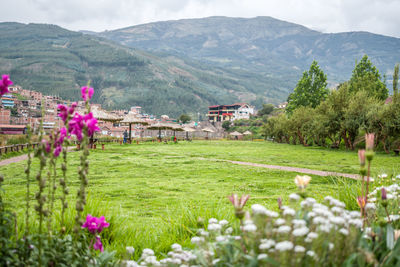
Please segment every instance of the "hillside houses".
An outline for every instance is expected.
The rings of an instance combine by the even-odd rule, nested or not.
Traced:
[[[241,119],[249,119],[250,115],[254,115],[255,111],[254,106],[252,106],[246,103],[234,103],[236,104],[228,105],[219,105],[209,106],[208,117],[208,121],[212,122],[231,121]]]

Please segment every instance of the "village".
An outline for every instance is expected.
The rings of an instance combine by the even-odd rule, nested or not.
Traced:
[[[226,134],[221,126],[224,121],[231,121],[242,119],[248,119],[256,113],[255,107],[245,103],[236,103],[228,105],[213,105],[208,107],[207,119],[203,121],[189,121],[182,125],[182,122],[177,119],[171,118],[167,115],[162,115],[158,118],[154,115],[143,113],[141,106],[133,106],[128,110],[117,110],[107,111],[102,108],[101,104],[91,104],[91,108],[95,116],[99,121],[99,126],[101,130],[100,135],[121,138],[125,130],[129,131],[129,139],[134,138],[165,137],[171,135],[188,139],[189,137],[187,131],[199,138],[221,138]],[[72,101],[65,100],[57,96],[53,96],[45,95],[40,92],[24,89],[19,86],[9,87],[9,93],[2,96],[0,106],[0,134],[24,134],[28,125],[34,130],[39,128],[42,119],[44,131],[49,133],[54,129],[58,129],[62,126],[62,121],[58,114],[57,106],[61,104],[70,105]],[[83,111],[85,108],[85,101],[77,101],[77,111]],[[232,137],[237,139],[237,135]]]

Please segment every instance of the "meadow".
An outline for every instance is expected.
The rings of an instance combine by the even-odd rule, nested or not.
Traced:
[[[88,202],[84,212],[97,216],[104,215],[111,224],[105,231],[107,239],[106,250],[117,250],[119,256],[124,254],[126,245],[135,247],[139,256],[142,248],[148,247],[160,252],[167,252],[171,244],[176,242],[191,248],[190,238],[202,223],[212,217],[234,221],[232,207],[226,197],[232,193],[251,195],[248,205],[258,203],[274,210],[278,209],[277,198],[281,197],[285,203],[290,192],[297,191],[293,179],[299,173],[236,165],[225,160],[231,160],[306,168],[347,173],[357,173],[359,168],[357,153],[353,151],[331,150],[326,148],[297,146],[267,142],[235,141],[194,141],[164,144],[160,143],[144,143],[128,145],[107,144],[105,150],[92,150],[89,157],[90,165],[88,193]],[[320,201],[326,194],[340,199],[353,209],[358,208],[355,201],[359,188],[359,181],[335,177],[312,176],[308,194]],[[24,170],[26,162],[20,162],[1,167],[0,171],[4,176],[5,201],[19,214],[19,224],[23,224],[23,210],[26,187],[26,181]],[[399,157],[378,153],[373,162],[372,172],[374,176],[382,172],[397,175],[400,165]],[[71,151],[68,155],[68,174],[71,196],[75,196],[79,183],[76,173],[80,153]],[[74,203],[70,203],[69,216],[69,226],[73,225]],[[36,187],[34,176],[38,169],[38,161],[33,161],[32,181]]]

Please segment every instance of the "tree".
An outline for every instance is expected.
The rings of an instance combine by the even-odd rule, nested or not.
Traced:
[[[354,94],[360,91],[367,91],[368,96],[372,96],[378,98],[376,99],[385,100],[388,96],[388,90],[385,84],[381,81],[381,77],[377,68],[372,64],[367,55],[364,55],[360,62],[357,63],[353,71],[352,76],[349,82],[349,92]]]
[[[328,94],[327,83],[327,77],[318,65],[317,61],[314,60],[311,65],[309,71],[304,71],[302,78],[298,82],[295,88],[293,93],[289,95],[288,100],[288,104],[286,110],[290,115],[294,110],[302,106],[305,107],[310,107],[314,108],[318,106],[320,102],[324,100]]]
[[[231,122],[229,121],[224,121],[222,124],[222,128],[226,130],[224,131],[229,131],[229,130],[231,126]]]
[[[269,115],[274,109],[274,105],[272,104],[263,104],[263,106],[261,110],[259,110],[257,115],[260,116]]]
[[[396,64],[394,69],[393,78],[393,102],[396,102],[398,97],[398,87],[399,71],[399,64]]]
[[[178,120],[184,124],[190,121],[191,121],[191,117],[190,116],[186,114],[182,114],[179,118],[180,119]]]

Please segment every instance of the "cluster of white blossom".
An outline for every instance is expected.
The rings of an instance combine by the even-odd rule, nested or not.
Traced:
[[[251,206],[251,214],[247,214],[240,225],[240,235],[232,235],[234,231],[227,220],[208,219],[208,228],[199,230],[197,236],[192,237],[191,241],[196,247],[192,250],[183,250],[181,246],[177,244],[172,245],[172,250],[165,259],[157,261],[152,250],[145,249],[138,263],[131,261],[126,261],[126,266],[197,266],[203,264],[214,265],[221,261],[221,247],[236,243],[238,248],[246,246],[246,250],[241,250],[240,253],[246,253],[248,258],[252,257],[261,264],[269,259],[280,260],[283,252],[293,256],[289,257],[293,264],[307,256],[310,261],[317,261],[327,252],[322,249],[331,251],[337,246],[346,246],[346,240],[353,233],[359,234],[363,224],[360,211],[346,211],[344,203],[331,197],[325,197],[326,205],[318,203],[314,198],[307,198],[301,201],[301,197],[296,194],[291,194],[289,198],[291,202],[290,206],[282,206],[278,212],[269,210],[262,205],[256,204]],[[325,249],[321,244],[326,244]]]

